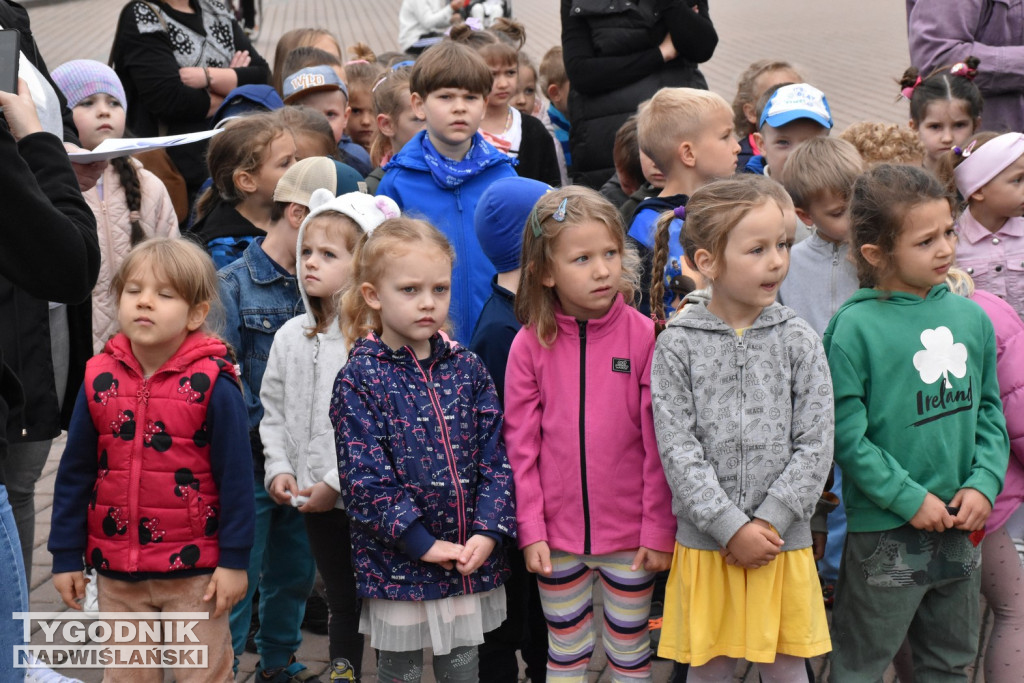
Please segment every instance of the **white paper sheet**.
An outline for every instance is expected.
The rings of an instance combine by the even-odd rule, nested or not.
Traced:
[[[104,140],[92,151],[69,153],[69,157],[73,163],[85,164],[97,161],[106,160],[158,148],[169,147],[193,143],[207,139],[221,132],[222,129],[217,129],[167,136],[143,138],[113,138]]]

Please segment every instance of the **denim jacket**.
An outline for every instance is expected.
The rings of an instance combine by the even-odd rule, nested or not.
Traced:
[[[218,271],[220,294],[225,311],[224,339],[235,351],[240,366],[250,430],[257,429],[263,415],[263,408],[259,398],[262,381],[275,333],[291,318],[305,312],[295,275],[286,275],[262,250],[263,237],[259,237],[244,250],[242,257]]]

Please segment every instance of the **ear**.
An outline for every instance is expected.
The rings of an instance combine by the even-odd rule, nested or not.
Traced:
[[[385,137],[392,138],[396,132],[396,127],[393,123],[390,116],[381,112],[376,118],[377,127]]]
[[[549,83],[546,89],[547,98],[551,101],[556,101],[560,94],[560,89],[558,84],[554,83]]]
[[[545,267],[544,271],[541,275],[540,280],[541,284],[545,287],[552,288],[555,286],[555,281],[553,276],[550,271],[550,267]],[[529,266],[532,270],[533,267],[532,262]]]
[[[800,208],[795,208],[795,212],[800,221],[809,227],[813,227],[814,222],[810,215],[804,210]]]
[[[700,274],[709,280],[713,280],[717,274],[717,269],[714,258],[710,251],[703,249],[697,249],[692,258],[693,262]]]
[[[296,230],[300,227],[302,222],[309,213],[309,209],[301,204],[293,202],[288,205],[285,212],[290,227]]]
[[[690,168],[694,168],[697,162],[695,150],[692,142],[688,140],[681,142],[677,149],[676,156],[681,163]]]
[[[764,148],[764,140],[763,136],[760,131],[755,131],[753,134],[753,138],[755,146],[763,152]]]
[[[884,254],[879,246],[872,244],[865,244],[860,247],[860,253],[873,268],[877,269],[884,265]]]
[[[417,118],[421,120],[426,120],[425,102],[423,97],[417,93],[412,93],[411,95],[410,102],[412,110]]]
[[[201,302],[190,309],[188,316],[187,328],[190,332],[198,329],[202,326],[210,311],[210,302]]]
[[[972,193],[968,199],[975,202],[980,203],[985,202],[984,189],[980,188],[973,193]]]
[[[982,116],[979,116],[974,119],[974,132],[977,132],[980,128],[982,120]]]
[[[918,130],[918,126],[917,122],[912,119],[911,118],[908,122],[908,128],[913,131],[917,132]]]
[[[755,126],[757,125],[756,108],[753,103],[746,103],[742,105],[742,111],[744,116],[746,120]]]
[[[246,195],[256,192],[258,188],[258,184],[255,175],[249,172],[240,170],[236,170],[232,175],[232,179],[234,184],[237,189]]]
[[[351,114],[351,106],[346,106],[344,113],[344,120],[346,127]]]
[[[371,309],[379,311],[381,308],[381,304],[378,293],[374,285],[368,282],[364,282],[359,286],[359,290],[365,302]]]

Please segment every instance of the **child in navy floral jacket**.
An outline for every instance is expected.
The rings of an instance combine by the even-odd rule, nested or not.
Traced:
[[[515,534],[515,518],[511,471],[501,439],[502,414],[492,381],[480,359],[439,332],[448,317],[453,250],[440,232],[424,221],[399,218],[387,220],[357,245],[353,265],[353,285],[342,297],[346,336],[355,342],[349,360],[335,385],[330,415],[336,431],[341,487],[347,502],[358,594],[364,600],[360,628],[380,652],[378,679],[418,681],[424,646],[433,649],[435,674],[439,680],[478,680],[476,646],[506,618],[504,582],[510,574],[501,543]]]

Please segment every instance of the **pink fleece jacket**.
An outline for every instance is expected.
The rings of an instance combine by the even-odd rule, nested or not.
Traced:
[[[552,548],[576,554],[603,554],[642,547],[671,553],[676,529],[669,490],[661,464],[653,424],[650,389],[650,372],[655,339],[652,321],[624,303],[620,295],[605,316],[581,323],[555,309],[559,334],[550,349],[541,346],[533,326],[521,329],[512,344],[506,374],[504,435],[515,482],[520,548],[544,540]]]
[[[1012,306],[998,296],[982,290],[977,290],[970,298],[981,306],[991,319],[995,331],[997,347],[997,375],[1010,444],[1010,456],[1003,488],[997,497],[992,512],[986,524],[986,530],[990,533],[1002,526],[1021,504],[1024,499],[1024,324]]]

